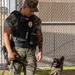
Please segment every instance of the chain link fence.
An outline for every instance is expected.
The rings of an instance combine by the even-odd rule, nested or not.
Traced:
[[[40,17],[42,21],[42,25],[43,39],[43,59],[39,62],[38,63],[38,67],[50,67],[51,64],[54,57],[55,59],[55,57],[60,58],[62,56],[66,57],[65,58],[65,60],[64,65],[69,66],[74,66],[75,64],[75,1],[73,0],[39,0],[39,2],[38,7],[39,11],[38,13],[34,13],[39,17]],[[16,0],[16,5],[17,10],[20,10],[21,7],[24,2],[24,0]],[[4,25],[2,24],[5,18],[3,15],[4,18],[2,22],[2,17],[0,17],[0,27],[1,27]],[[2,34],[1,34],[0,38],[2,39]],[[1,57],[1,52],[0,54],[0,59],[1,59],[2,55]],[[1,63],[5,60],[2,61],[0,60],[0,64]],[[38,51],[37,49],[36,53],[36,55]],[[1,15],[3,14],[1,13],[0,13]],[[1,33],[3,32],[0,32]]]
[[[4,21],[7,16],[7,11],[8,13],[7,8],[6,6],[5,8],[5,0],[3,1],[4,0],[0,0],[0,69],[4,68],[3,67],[3,65],[5,62],[1,48],[2,48],[3,44],[3,31],[4,25]]]

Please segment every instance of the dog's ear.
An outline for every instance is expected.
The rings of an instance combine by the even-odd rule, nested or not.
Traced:
[[[64,61],[64,57],[63,55],[60,59],[61,66],[61,70],[63,70],[63,65]]]
[[[53,58],[53,61],[57,59],[55,58]]]
[[[60,59],[61,63],[62,62],[64,61],[64,57],[63,55]]]

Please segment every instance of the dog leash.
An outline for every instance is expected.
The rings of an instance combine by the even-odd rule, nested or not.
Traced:
[[[4,68],[2,74],[3,75],[4,75],[6,68],[9,62],[10,61],[7,61],[4,66]]]
[[[33,66],[29,64],[26,64],[28,63],[21,60],[18,58],[16,58],[17,61],[23,63],[21,64],[29,65],[29,66],[34,68],[35,69],[40,70],[44,72],[48,72],[49,71],[45,71],[39,68]],[[9,61],[7,61],[4,66],[4,68],[2,74],[3,75],[4,75],[4,74],[6,70],[7,64],[8,66]]]
[[[17,58],[16,60],[22,63],[23,64],[28,65],[33,68],[39,70],[44,71],[42,69],[35,67],[31,65],[26,62],[22,61],[22,59]]]

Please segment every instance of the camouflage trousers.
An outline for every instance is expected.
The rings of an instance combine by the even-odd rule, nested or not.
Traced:
[[[26,65],[26,64],[22,64],[17,62],[13,62],[11,61],[11,64],[9,65],[9,69],[10,69],[10,75],[20,75],[20,73],[22,72],[22,69],[23,69],[23,73],[24,73],[24,75],[34,75],[35,74],[35,71],[36,69],[34,67],[36,67],[36,57],[35,57],[35,50],[32,50],[32,49],[27,49],[27,48],[20,48],[20,47],[17,47],[15,48],[15,51],[17,51],[20,56],[23,57],[27,61],[27,64],[29,64],[29,65]],[[31,67],[31,66],[34,66],[34,67]],[[32,65],[30,66],[30,65]]]

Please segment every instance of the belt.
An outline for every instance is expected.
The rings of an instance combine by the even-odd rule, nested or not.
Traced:
[[[15,42],[15,47],[20,47],[25,48],[29,48],[30,46],[28,43],[24,42]]]
[[[29,43],[26,39],[20,38],[18,38],[14,40],[15,47],[19,47],[26,48],[35,48],[35,45],[29,44]]]
[[[14,40],[15,47],[20,47],[25,48],[29,48],[29,45],[27,40],[22,38],[18,38]]]

